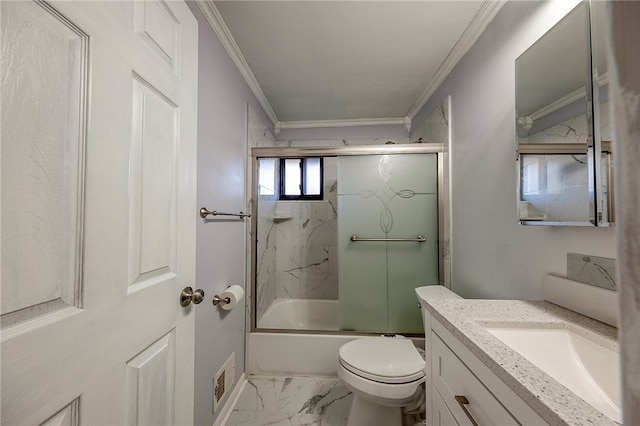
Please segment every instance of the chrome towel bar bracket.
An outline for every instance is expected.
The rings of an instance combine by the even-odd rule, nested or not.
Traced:
[[[214,210],[210,211],[204,207],[202,207],[199,212],[200,212],[200,216],[201,218],[205,218],[210,215],[217,216],[236,216],[241,220],[245,217],[251,217],[251,213],[245,213],[241,211],[237,213],[222,212]]]
[[[353,242],[421,242],[425,242],[427,241],[425,237],[419,234],[416,238],[361,238],[353,234],[349,239]]]

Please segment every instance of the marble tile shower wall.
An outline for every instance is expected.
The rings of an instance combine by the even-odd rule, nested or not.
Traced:
[[[535,188],[533,192],[523,194],[523,199],[540,210],[547,212],[548,220],[559,218],[566,220],[573,218],[577,221],[583,220],[585,214],[580,207],[589,205],[589,194],[583,189],[588,186],[589,178],[587,167],[587,155],[549,155],[527,156],[523,161],[523,188]],[[587,143],[589,135],[586,114],[581,114],[564,122],[520,140],[521,143]],[[611,140],[609,113],[609,102],[601,104],[600,110],[601,136],[603,140]],[[608,190],[608,185],[606,181],[607,173],[601,173],[604,194],[606,198]],[[535,180],[531,186],[528,180]],[[544,170],[544,174],[539,174]]]
[[[413,141],[422,138],[424,143],[440,143],[448,145],[449,139],[449,133],[448,102],[444,101],[423,123],[423,124],[413,131],[410,138]]]
[[[526,142],[533,143],[588,143],[588,126],[586,114],[581,114],[577,116],[528,137]],[[601,138],[604,140],[611,140],[610,115],[609,110],[610,106],[610,102],[605,102],[600,105],[600,124]]]
[[[424,143],[439,143],[444,145],[445,149],[443,156],[441,175],[445,177],[441,187],[442,193],[439,199],[443,213],[441,218],[442,222],[441,234],[438,237],[443,259],[441,275],[444,286],[451,287],[451,266],[450,243],[450,222],[448,217],[450,209],[450,201],[447,194],[449,194],[449,182],[446,177],[449,176],[449,159],[448,155],[449,139],[449,98],[447,97],[431,114],[422,124],[411,133],[410,139],[414,141],[422,138]]]
[[[618,287],[617,282],[616,261],[615,259],[576,253],[567,253],[567,277],[568,279],[596,286],[611,290],[617,290]]]
[[[279,215],[292,218],[276,224],[276,262],[277,266],[276,279],[276,298],[319,299],[338,299],[337,216],[337,158],[324,158],[324,201],[279,201],[276,208]]]
[[[257,219],[258,223],[257,230],[257,253],[256,276],[256,282],[258,290],[256,296],[256,301],[257,317],[260,318],[276,298],[276,223],[272,218],[272,213],[275,208],[276,200],[261,200]]]

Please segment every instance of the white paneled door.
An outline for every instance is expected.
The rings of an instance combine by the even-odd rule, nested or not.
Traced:
[[[206,309],[206,305],[181,307],[178,300],[182,289],[195,283],[197,48],[197,22],[182,1],[120,1],[1,2],[1,260],[1,425],[130,425],[193,424],[194,336],[194,309]]]

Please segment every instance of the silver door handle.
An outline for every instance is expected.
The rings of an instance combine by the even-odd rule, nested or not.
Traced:
[[[180,305],[183,307],[187,307],[192,303],[197,304],[201,303],[204,299],[205,294],[202,289],[193,290],[192,287],[186,286],[182,291],[180,297]]]

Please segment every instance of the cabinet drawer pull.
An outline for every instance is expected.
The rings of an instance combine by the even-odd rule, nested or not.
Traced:
[[[466,407],[469,403],[468,399],[463,395],[456,395],[455,398],[461,408],[468,418],[472,424],[474,426],[478,426],[478,424],[474,419],[471,414],[467,409]]]

